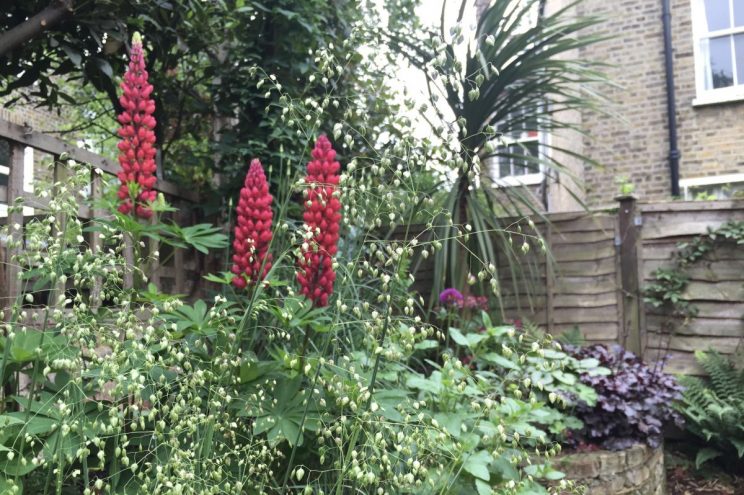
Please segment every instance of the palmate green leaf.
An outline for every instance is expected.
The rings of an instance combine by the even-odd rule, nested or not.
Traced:
[[[270,443],[276,445],[286,440],[290,446],[303,444],[303,435],[299,435],[301,423],[306,431],[316,431],[319,426],[319,416],[317,408],[311,404],[307,411],[307,416],[303,422],[303,417],[305,413],[305,407],[304,400],[307,394],[301,389],[302,381],[302,375],[292,379],[286,379],[277,380],[274,397],[266,397],[258,408],[250,406],[239,415],[246,416],[252,416],[256,415],[253,427],[254,434],[259,435],[265,433]]]
[[[220,272],[217,274],[211,273],[202,277],[205,279],[205,280],[211,282],[224,285],[230,285],[234,276],[232,272]]]
[[[180,227],[176,225],[171,226],[172,232],[176,240],[183,243],[184,247],[190,247],[207,255],[210,249],[222,249],[227,247],[228,238],[219,228],[209,224],[197,224],[197,225],[186,227]]]
[[[435,370],[431,376],[427,378],[422,375],[417,374],[413,374],[407,379],[406,384],[407,387],[421,390],[436,395],[440,394],[442,392],[443,388],[441,372]]]

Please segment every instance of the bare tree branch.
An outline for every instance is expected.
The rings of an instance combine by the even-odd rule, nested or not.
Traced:
[[[73,12],[73,0],[52,0],[51,4],[39,13],[20,24],[0,34],[0,57],[4,56],[9,52],[15,49],[61,21]]]

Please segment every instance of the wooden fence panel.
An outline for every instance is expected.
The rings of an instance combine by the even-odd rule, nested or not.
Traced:
[[[703,373],[694,358],[694,351],[712,349],[729,354],[739,349],[744,335],[744,247],[724,243],[719,245],[710,255],[691,266],[687,273],[691,278],[683,293],[683,298],[698,307],[698,315],[686,321],[673,318],[660,309],[647,307],[647,350],[644,357],[652,362],[664,356],[670,357],[667,366],[668,371],[690,374]],[[678,250],[678,244],[733,220],[744,221],[744,201],[730,201],[662,203],[640,205],[643,215],[643,277],[645,284],[653,283],[655,271],[661,268],[670,268],[674,266],[673,256]]]
[[[514,281],[508,271],[502,269],[501,285],[506,316],[515,319],[528,319],[554,334],[559,334],[577,327],[588,342],[616,342],[621,332],[618,317],[620,312],[615,219],[614,215],[606,213],[579,212],[579,213],[548,214],[549,225],[538,223],[537,227],[549,247],[549,260],[542,254],[535,261],[537,275]],[[517,273],[518,278],[526,275]]]

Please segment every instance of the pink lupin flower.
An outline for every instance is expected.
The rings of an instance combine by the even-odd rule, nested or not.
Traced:
[[[303,219],[310,236],[302,246],[302,256],[297,277],[303,295],[310,299],[316,307],[326,306],[332,293],[336,276],[333,266],[333,258],[337,252],[337,245],[339,238],[340,215],[341,204],[338,198],[338,192],[340,164],[336,159],[336,153],[325,135],[320,135],[312,152],[312,160],[308,163],[305,183],[308,187]]]
[[[263,280],[271,267],[272,256],[267,251],[272,238],[272,197],[269,193],[269,186],[262,165],[258,159],[253,159],[240,193],[237,209],[237,216],[233,246],[233,262],[232,271],[234,275],[232,282],[236,287],[241,289],[252,283]]]
[[[118,144],[121,171],[117,174],[121,184],[117,194],[121,202],[117,210],[125,214],[133,212],[138,217],[148,219],[153,213],[149,205],[156,197],[156,192],[153,188],[156,182],[155,139],[154,129],[157,122],[153,116],[155,105],[150,96],[154,87],[149,84],[140,35],[136,32],[133,36],[129,65],[121,85],[123,93],[119,100],[123,110],[118,119],[121,126],[118,132],[121,140]]]

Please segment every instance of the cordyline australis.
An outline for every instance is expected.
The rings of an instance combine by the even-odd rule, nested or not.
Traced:
[[[269,188],[263,168],[259,160],[253,159],[241,190],[237,210],[237,217],[233,247],[234,252],[232,271],[234,275],[232,282],[235,287],[242,289],[248,285],[264,279],[271,266],[272,255],[267,252],[272,238],[272,197],[269,193]]]
[[[326,306],[333,289],[336,276],[333,267],[333,257],[336,253],[339,236],[339,229],[341,204],[338,198],[338,190],[340,163],[335,160],[336,154],[326,136],[322,134],[317,140],[312,153],[313,160],[307,164],[305,211],[303,217],[308,235],[301,248],[302,256],[299,262],[298,281],[301,287],[301,293],[311,300],[314,306],[319,307]]]
[[[136,32],[133,36],[129,65],[121,85],[123,93],[119,101],[124,110],[117,118],[122,127],[117,131],[122,139],[118,144],[121,171],[117,174],[121,184],[117,195],[121,202],[118,210],[126,215],[132,212],[137,216],[146,219],[152,217],[153,212],[149,205],[156,197],[156,192],[153,188],[156,182],[155,143],[154,129],[156,122],[153,116],[155,105],[150,96],[154,87],[148,83],[148,74],[145,67],[141,38]]]

